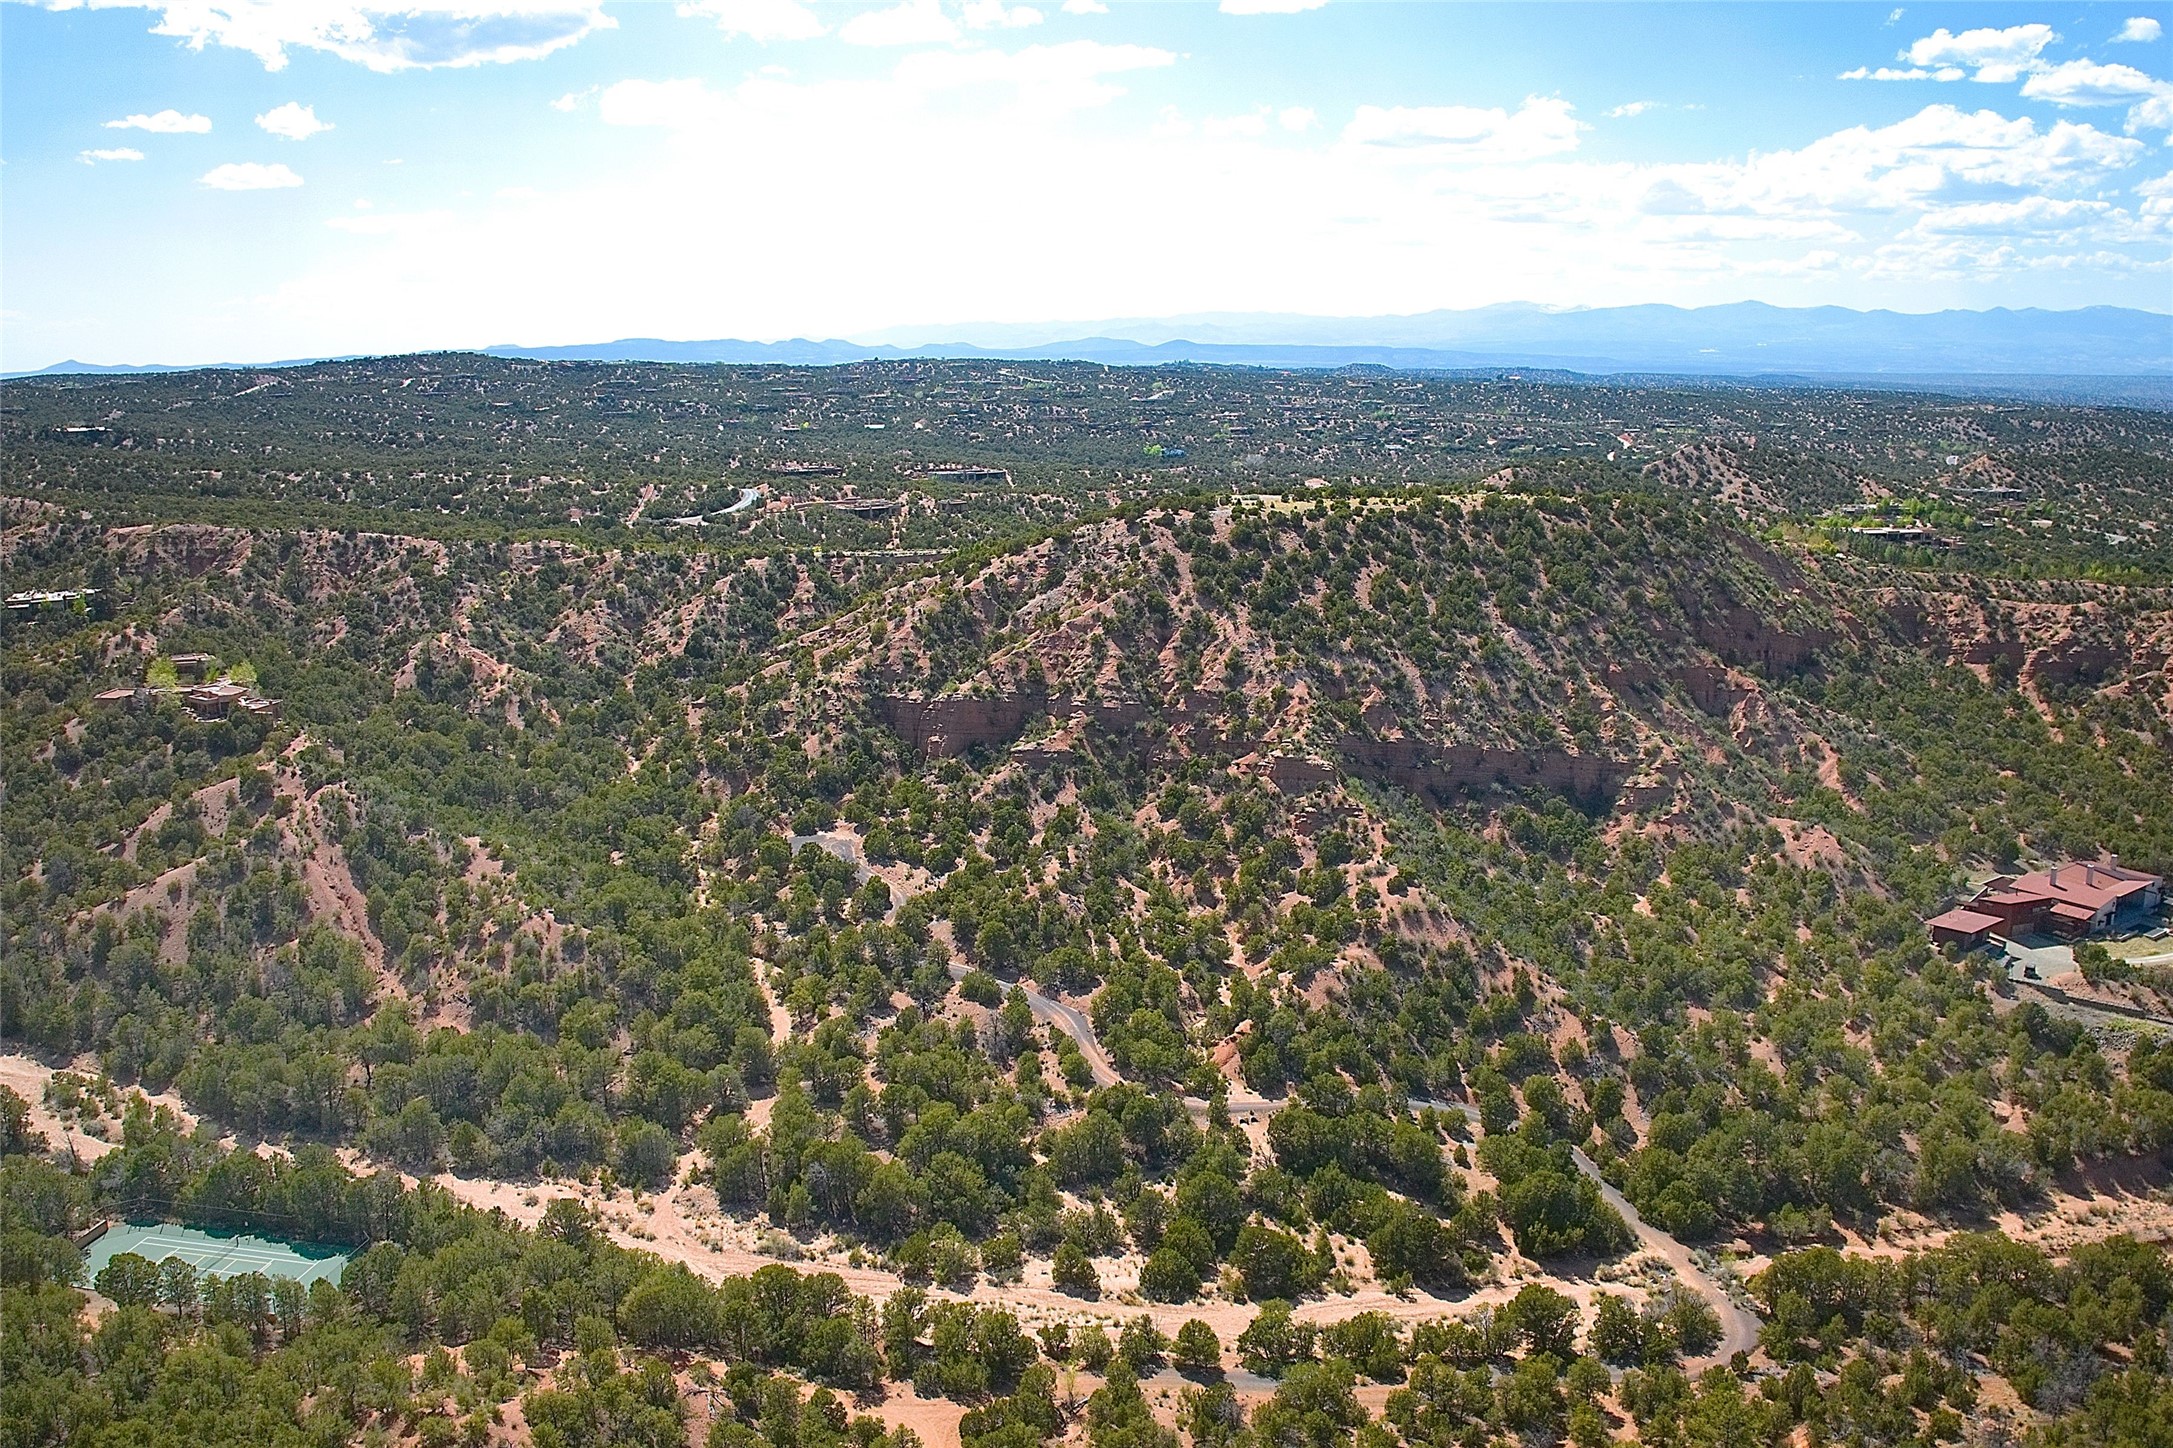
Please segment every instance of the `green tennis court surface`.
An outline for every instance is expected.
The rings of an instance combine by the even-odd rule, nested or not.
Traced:
[[[166,1223],[117,1223],[86,1249],[86,1282],[90,1280],[118,1254],[130,1251],[155,1262],[177,1257],[189,1262],[202,1274],[230,1277],[256,1272],[272,1277],[288,1277],[306,1283],[323,1277],[336,1283],[349,1258],[347,1253],[309,1244],[292,1244],[250,1235],[214,1233]]]

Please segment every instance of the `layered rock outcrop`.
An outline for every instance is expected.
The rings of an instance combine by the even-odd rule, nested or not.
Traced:
[[[1048,696],[1037,691],[981,696],[947,696],[928,698],[910,695],[876,695],[870,703],[877,718],[894,731],[911,750],[931,758],[955,757],[983,745],[1006,744],[1016,739],[1028,723],[1049,708]]]
[[[1626,763],[1603,756],[1576,754],[1549,748],[1521,749],[1429,744],[1425,741],[1348,736],[1338,744],[1338,755],[1347,767],[1362,778],[1395,786],[1440,802],[1496,791],[1558,794],[1595,808],[1612,803],[1631,770]]]

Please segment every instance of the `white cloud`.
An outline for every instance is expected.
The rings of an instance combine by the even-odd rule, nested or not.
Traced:
[[[1948,66],[1935,70],[1918,67],[1903,69],[1882,66],[1876,69],[1861,66],[1839,74],[1838,79],[1848,80],[1899,81],[1930,80],[1944,82],[1964,80],[1968,74],[1958,67]]]
[[[1299,133],[1312,129],[1317,125],[1317,114],[1311,107],[1293,106],[1282,109],[1278,114],[1278,122],[1285,131]]]
[[[2173,231],[2173,172],[2138,184],[2133,191],[2143,199],[2138,209],[2141,220],[2147,225],[2161,231]]]
[[[1238,15],[1291,14],[1322,8],[1329,0],[1220,0],[1219,9],[1223,14]]]
[[[1494,164],[1523,162],[1576,149],[1581,124],[1574,119],[1572,105],[1558,98],[1531,96],[1513,114],[1503,109],[1456,106],[1414,107],[1361,106],[1342,134],[1346,141],[1360,145],[1406,148],[1424,152],[1428,159],[1452,159]]]
[[[1992,111],[1965,112],[1949,105],[1934,105],[1886,127],[1854,127],[1825,136],[1798,149],[1753,155],[1744,161],[1644,167],[1636,209],[1651,216],[1727,214],[1756,218],[1776,227],[1791,218],[1807,220],[1854,215],[1908,217],[1945,202],[1952,193],[1996,189],[2044,193],[2063,187],[2101,182],[2140,157],[2143,143],[2066,120],[2041,130],[2031,117],[2008,119]]]
[[[2021,94],[2027,98],[2045,100],[2061,106],[2102,106],[2134,103],[2137,99],[2173,90],[2173,85],[2155,78],[2138,69],[2122,64],[2102,64],[2082,58],[2058,64],[2025,79]]]
[[[149,114],[138,113],[103,123],[106,129],[137,129],[161,134],[208,133],[212,128],[211,119],[200,114],[185,114],[170,108]]]
[[[300,141],[334,128],[332,124],[319,120],[312,107],[295,102],[288,102],[255,117],[255,124],[271,134],[295,141]]]
[[[303,185],[303,179],[284,164],[245,163],[224,163],[201,177],[201,184],[212,189],[240,191],[293,188]]]
[[[1101,0],[1064,0],[1061,8],[1064,13],[1074,15],[1095,15],[1108,13],[1108,6]]]
[[[139,162],[145,159],[144,153],[134,148],[121,147],[119,148],[89,149],[79,153],[78,159],[85,164],[94,164],[112,162]]]
[[[600,87],[593,85],[581,90],[567,93],[549,102],[552,109],[569,113],[576,110],[597,93]]]
[[[709,19],[728,36],[743,36],[763,43],[811,39],[825,34],[827,28],[811,9],[797,0],[682,0],[677,13],[683,17]]]
[[[2127,116],[2126,129],[2132,133],[2145,130],[2173,131],[2173,94],[2162,91],[2133,106]]]
[[[1604,113],[1610,118],[1633,118],[1655,108],[1656,103],[1642,100],[1638,100],[1615,106]]]
[[[870,46],[898,46],[938,44],[957,39],[960,33],[958,24],[944,13],[937,0],[903,0],[893,8],[862,12],[840,28],[840,37],[849,43]]]
[[[152,33],[179,38],[198,50],[213,45],[247,51],[273,72],[286,67],[289,47],[323,51],[381,72],[500,63],[539,58],[616,24],[602,9],[602,0],[349,0],[87,0],[97,8],[131,8],[158,12]],[[86,0],[31,0],[56,9],[74,8]]]
[[[2173,130],[2173,83],[2158,79],[2134,67],[2079,58],[2055,63],[2044,58],[2045,49],[2060,38],[2048,25],[2028,24],[1997,29],[1981,28],[1954,34],[1942,28],[1916,41],[1901,56],[1912,63],[1909,69],[1859,67],[1840,75],[1841,79],[1954,81],[1967,77],[1981,83],[2020,83],[2023,97],[2066,107],[2127,105],[2127,131]],[[2133,17],[2114,39],[2146,41],[2159,38],[2163,27],[2151,17]]]
[[[1042,24],[1044,17],[1040,11],[1028,5],[1007,6],[1000,0],[966,0],[961,14],[966,28],[975,30],[1021,28]]]
[[[1955,35],[1943,27],[1913,43],[1901,56],[1917,67],[1959,67],[1972,71],[1977,82],[2010,83],[2038,64],[2041,52],[2059,37],[2048,25],[2033,23],[1997,29],[1980,27]]]
[[[2022,86],[2022,95],[2066,107],[2129,105],[2125,128],[2131,133],[2144,130],[2173,130],[2173,84],[2125,64],[2103,64],[2080,58],[2057,65],[2029,77]]]
[[[2115,207],[2104,201],[2054,198],[2040,195],[2005,201],[1970,203],[1939,207],[1928,211],[1911,226],[1908,234],[1923,235],[1977,234],[1982,235],[2066,234],[2119,213]]]

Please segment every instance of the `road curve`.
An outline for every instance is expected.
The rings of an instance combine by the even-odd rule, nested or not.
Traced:
[[[1020,981],[1016,987],[1023,993],[1034,1018],[1071,1036],[1087,1061],[1096,1087],[1117,1085],[1122,1078],[1084,1013]],[[864,885],[873,875],[858,835],[845,829],[788,835],[788,844],[794,853],[811,846],[822,850],[854,868],[856,883]],[[970,968],[955,961],[948,968],[953,980],[964,979]]]
[[[1015,986],[1024,996],[1035,1019],[1043,1024],[1052,1026],[1072,1038],[1086,1059],[1096,1088],[1117,1085],[1122,1078],[1084,1013],[1069,1005],[1046,995],[1021,981]],[[970,971],[965,965],[954,962],[948,968],[953,979],[963,979]]]
[[[1723,1335],[1711,1354],[1686,1360],[1684,1366],[1693,1371],[1728,1362],[1736,1352],[1750,1353],[1757,1347],[1761,1325],[1757,1315],[1739,1304],[1713,1275],[1701,1267],[1685,1244],[1643,1219],[1633,1205],[1604,1177],[1597,1166],[1581,1148],[1572,1146],[1570,1155],[1576,1167],[1594,1183],[1602,1199],[1620,1215],[1643,1249],[1661,1257],[1680,1277],[1703,1296],[1719,1317]],[[1481,1130],[1481,1112],[1469,1103],[1412,1098],[1412,1107],[1457,1111],[1477,1131]]]
[[[1758,1345],[1761,1323],[1756,1314],[1738,1303],[1718,1280],[1698,1264],[1687,1247],[1677,1239],[1644,1220],[1631,1203],[1602,1176],[1598,1168],[1580,1148],[1572,1147],[1571,1156],[1578,1168],[1595,1183],[1602,1199],[1622,1217],[1644,1249],[1666,1260],[1677,1275],[1705,1297],[1718,1316],[1723,1334],[1714,1351],[1700,1358],[1686,1360],[1685,1366],[1693,1371],[1728,1362],[1736,1352],[1751,1353]]]

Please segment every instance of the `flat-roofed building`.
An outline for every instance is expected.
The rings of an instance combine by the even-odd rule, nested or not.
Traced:
[[[225,718],[252,695],[244,685],[223,681],[192,687],[182,692],[182,699],[189,709],[205,718]]]

